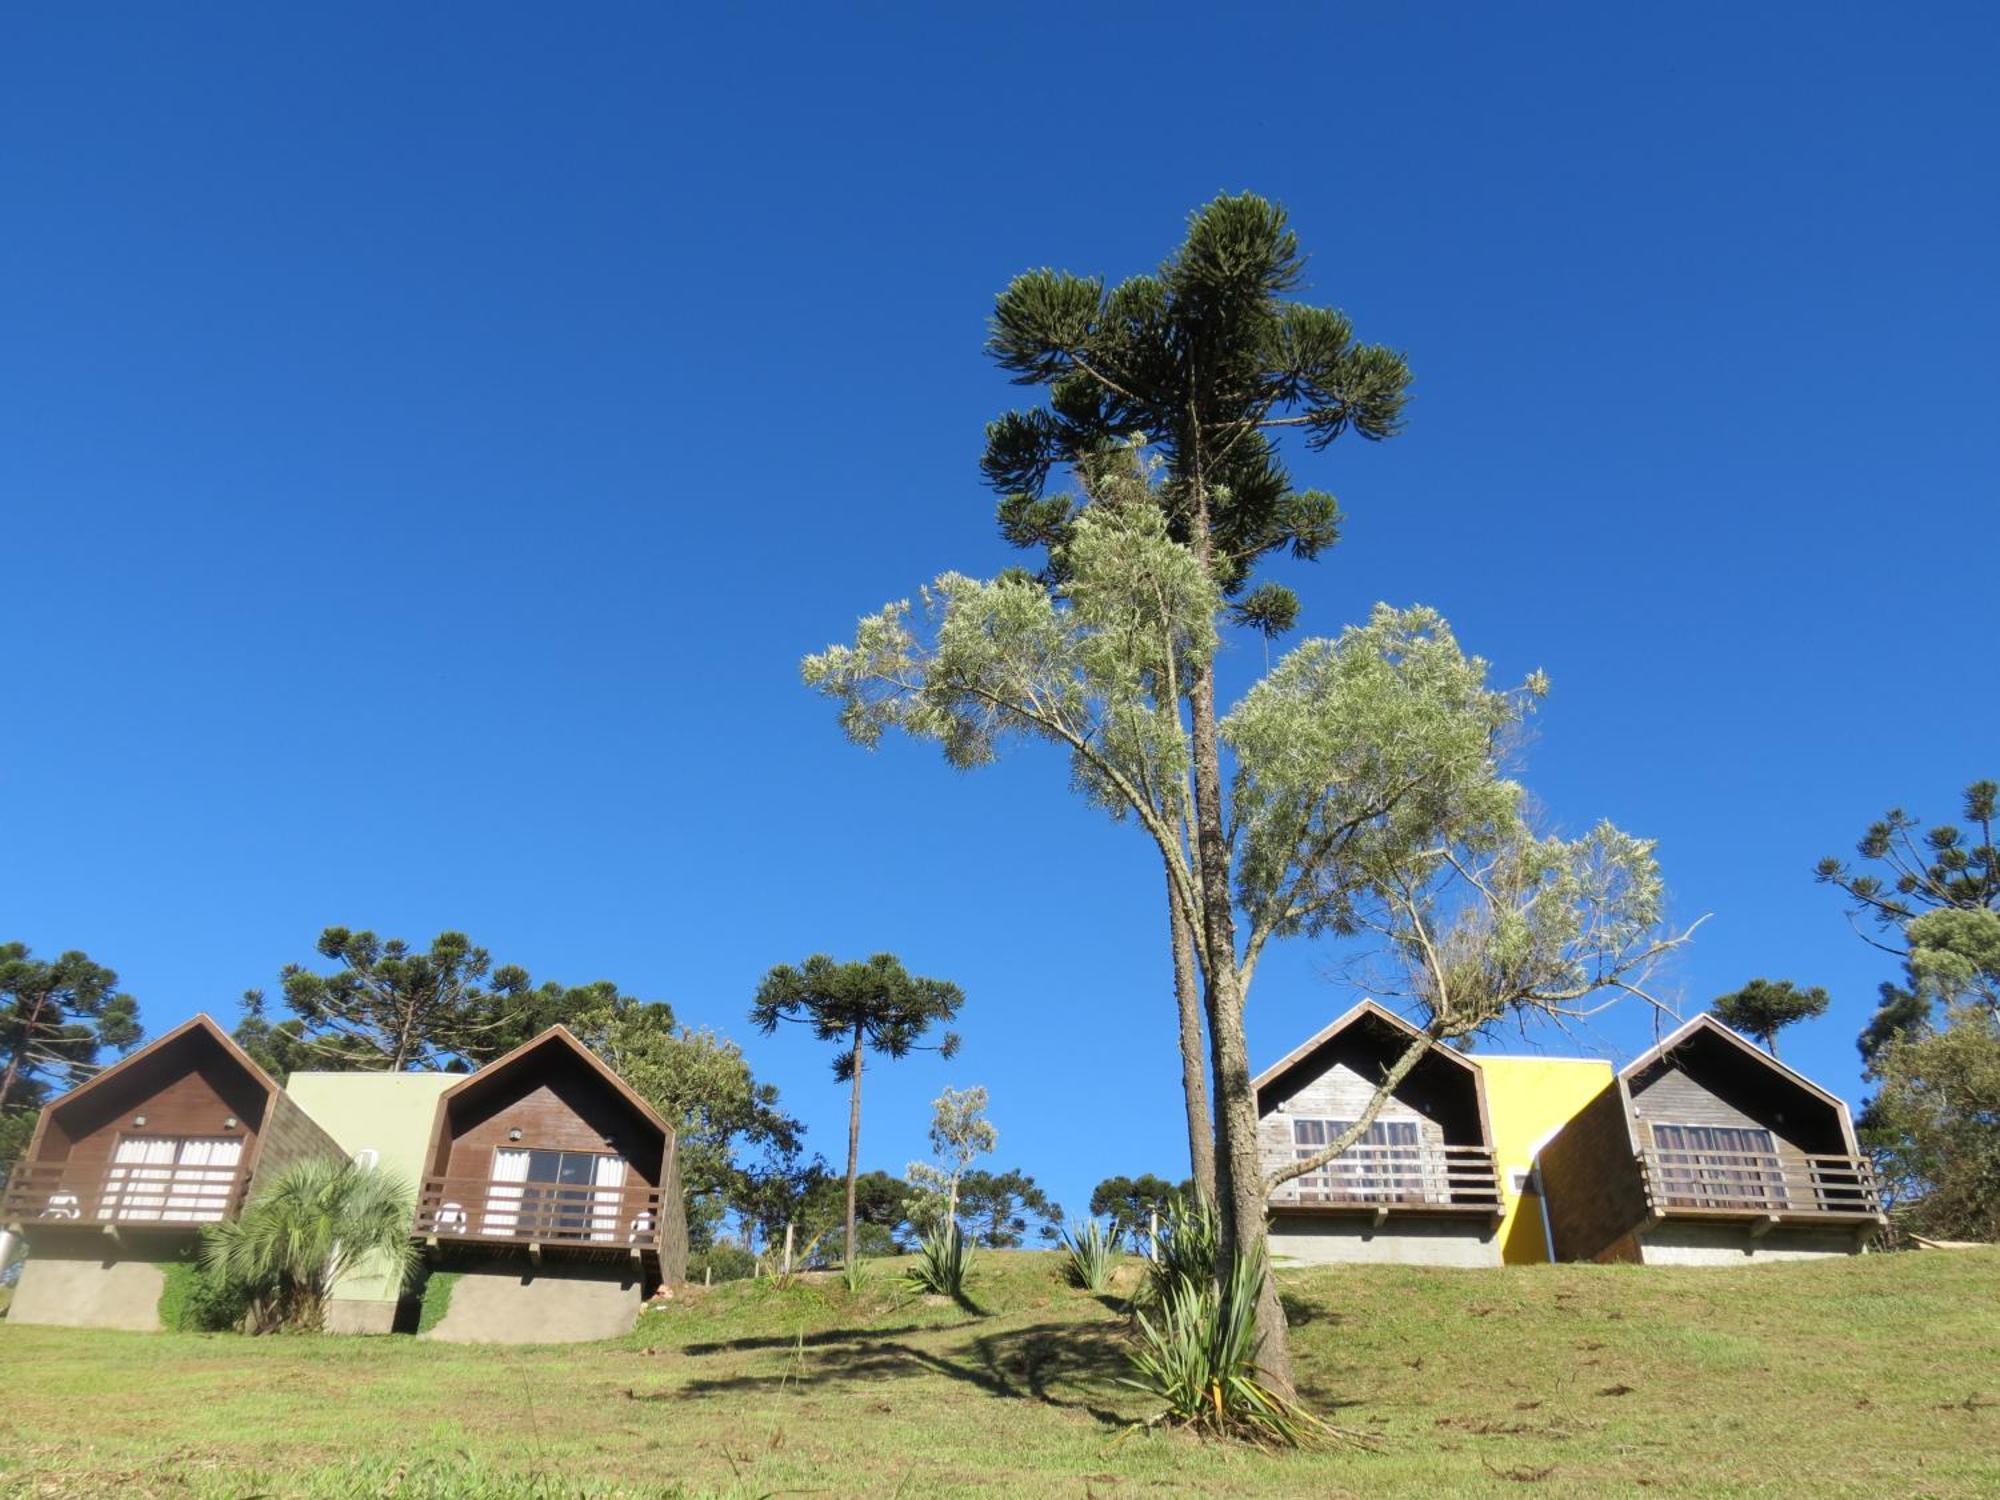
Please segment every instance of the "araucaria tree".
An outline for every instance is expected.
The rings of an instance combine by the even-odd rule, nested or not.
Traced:
[[[1061,581],[1061,556],[1081,509],[1122,486],[1141,450],[1162,477],[1152,492],[1172,538],[1190,550],[1234,622],[1273,637],[1293,626],[1299,602],[1275,582],[1251,587],[1256,564],[1273,551],[1313,559],[1337,539],[1340,516],[1332,495],[1294,488],[1275,446],[1276,434],[1294,428],[1317,450],[1349,432],[1376,441],[1396,432],[1411,376],[1405,358],[1386,347],[1360,343],[1343,312],[1287,299],[1303,279],[1304,258],[1282,208],[1246,194],[1216,199],[1192,216],[1185,241],[1158,271],[1116,284],[1045,269],[1021,275],[1000,295],[992,322],[988,351],[1018,384],[1045,388],[1047,404],[1006,414],[990,424],[981,468],[1000,500],[1001,534],[1016,545],[1050,549],[1049,581]],[[1168,907],[1192,1167],[1200,1191],[1213,1197],[1219,1190],[1203,1073],[1197,967],[1205,974],[1207,1010],[1229,1012],[1241,1004],[1229,968],[1208,961],[1236,947],[1224,855],[1226,828],[1215,688],[1208,654],[1196,653],[1177,687],[1188,711],[1191,787],[1162,812],[1181,828],[1210,927],[1196,931],[1169,878]],[[1048,495],[1050,478],[1066,471],[1078,482],[1079,497]]]
[[[281,1078],[296,1069],[399,1071],[414,1068],[465,1068],[496,1055],[520,1038],[517,1012],[531,992],[528,972],[516,966],[493,967],[489,953],[458,932],[442,932],[425,952],[414,950],[401,939],[379,940],[373,932],[331,927],[322,930],[316,950],[338,966],[328,975],[290,964],[280,973],[284,1000],[291,1017],[272,1023],[261,990],[244,996],[245,1018],[235,1033],[238,1043]]]
[[[825,955],[814,955],[799,966],[775,966],[760,984],[750,1013],[753,1024],[769,1036],[783,1020],[809,1026],[820,1040],[840,1044],[834,1062],[835,1078],[851,1085],[844,1246],[847,1265],[854,1265],[856,1255],[855,1186],[858,1174],[864,1052],[899,1059],[914,1050],[934,1050],[947,1059],[957,1052],[959,1037],[946,1030],[934,1044],[925,1042],[932,1028],[954,1020],[964,1001],[963,993],[955,983],[910,975],[896,956],[884,953],[862,962],[840,963]]]
[[[0,1117],[17,1108],[40,1105],[49,1093],[80,1083],[94,1071],[100,1051],[128,1052],[142,1036],[135,999],[118,990],[118,974],[79,951],[68,951],[53,960],[37,960],[24,942],[0,943]]]
[[[848,735],[869,745],[893,728],[938,743],[955,766],[990,762],[1013,737],[1052,743],[1066,751],[1073,784],[1149,834],[1202,956],[1214,1071],[1220,1205],[1227,1252],[1262,1258],[1268,1193],[1352,1146],[1432,1041],[1468,1037],[1508,1016],[1579,1017],[1642,985],[1651,965],[1684,938],[1661,929],[1663,890],[1652,846],[1603,823],[1576,841],[1538,833],[1506,768],[1518,727],[1546,686],[1537,676],[1513,691],[1488,687],[1486,663],[1463,652],[1435,612],[1378,606],[1367,625],[1295,647],[1215,728],[1234,765],[1218,837],[1186,840],[1175,810],[1195,801],[1197,727],[1182,718],[1188,683],[1209,672],[1223,592],[1199,556],[1173,538],[1155,505],[1094,505],[1075,520],[1061,551],[1065,580],[1059,594],[1020,576],[982,582],[947,573],[924,592],[921,617],[904,601],[862,621],[855,641],[806,659],[806,681],[836,700]],[[1292,934],[1372,938],[1375,992],[1403,999],[1424,1026],[1352,1126],[1313,1159],[1263,1171],[1243,1009],[1266,944]],[[1257,1363],[1274,1388],[1291,1388],[1282,1311],[1267,1276],[1260,1287]]]
[[[1827,1010],[1831,999],[1823,987],[1802,988],[1789,981],[1771,981],[1757,977],[1738,990],[1718,997],[1711,1005],[1712,1012],[1724,1024],[1761,1041],[1774,1058],[1778,1056],[1776,1036],[1784,1028],[1821,1015]]]

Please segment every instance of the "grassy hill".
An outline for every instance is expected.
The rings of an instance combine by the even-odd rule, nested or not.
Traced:
[[[1598,1496],[1612,1494],[1963,1496],[2000,1494],[2000,1250],[1717,1270],[1563,1267],[1467,1272],[1380,1268],[1295,1272],[1284,1278],[1303,1381],[1316,1409],[1378,1441],[1373,1451],[1275,1455],[1160,1433],[1120,1436],[1148,1404],[1119,1383],[1125,1322],[1119,1306],[1062,1285],[1050,1255],[986,1254],[974,1277],[978,1311],[909,1295],[887,1270],[856,1300],[830,1282],[742,1283],[693,1293],[621,1343],[536,1349],[455,1348],[410,1340],[111,1334],[0,1326],[0,1490],[38,1496],[396,1495],[411,1500],[476,1500],[485,1496],[852,1495],[1421,1495]]]

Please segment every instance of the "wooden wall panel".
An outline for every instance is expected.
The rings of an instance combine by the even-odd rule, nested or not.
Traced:
[[[451,1101],[437,1170],[448,1177],[488,1178],[496,1148],[613,1151],[627,1159],[634,1180],[658,1187],[664,1167],[665,1137],[639,1117],[598,1074],[553,1049],[523,1059],[483,1092],[469,1092]],[[509,1133],[520,1128],[522,1140],[512,1143]]]
[[[66,1160],[80,1164],[108,1162],[122,1137],[210,1137],[243,1139],[246,1155],[254,1148],[268,1095],[259,1081],[246,1076],[241,1067],[202,1038],[200,1046],[172,1047],[153,1057],[140,1059],[126,1074],[78,1100],[72,1109],[54,1105],[38,1159],[48,1161]],[[226,1130],[224,1120],[234,1115],[240,1128]],[[132,1119],[144,1115],[147,1125],[133,1126]]]
[[[1630,1135],[1623,1092],[1616,1079],[1589,1102],[1541,1150],[1538,1159],[1544,1198],[1557,1260],[1586,1261],[1600,1259],[1646,1219],[1648,1205]]]
[[[265,1182],[295,1163],[315,1158],[346,1159],[346,1154],[328,1134],[287,1095],[281,1094],[274,1100],[270,1118],[261,1133],[263,1142],[254,1168],[257,1178]]]

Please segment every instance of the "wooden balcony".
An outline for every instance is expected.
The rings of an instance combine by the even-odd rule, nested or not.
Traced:
[[[232,1219],[244,1203],[250,1179],[244,1165],[212,1166],[90,1163],[82,1166],[61,1162],[16,1165],[0,1198],[0,1223],[27,1227],[67,1225],[113,1229],[185,1229]]]
[[[1654,1214],[1677,1218],[1709,1218],[1748,1221],[1850,1223],[1882,1219],[1880,1191],[1870,1162],[1864,1158],[1830,1155],[1783,1158],[1773,1154],[1649,1149],[1640,1154],[1641,1173]]]
[[[1323,1168],[1282,1185],[1268,1198],[1271,1210],[1373,1213],[1379,1220],[1392,1213],[1495,1216],[1501,1212],[1500,1184],[1492,1150],[1482,1147],[1448,1145],[1371,1143],[1353,1146]]]
[[[657,1254],[660,1248],[661,1191],[642,1182],[613,1187],[520,1182],[495,1182],[488,1179],[429,1177],[421,1183],[414,1234],[431,1245],[450,1243],[527,1250],[533,1258],[548,1250],[625,1254]]]

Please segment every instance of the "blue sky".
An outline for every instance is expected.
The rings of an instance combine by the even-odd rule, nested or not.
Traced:
[[[1859,942],[1811,868],[1891,803],[1948,818],[1965,781],[2000,772],[2000,705],[1982,582],[1995,537],[1996,22],[1984,8],[1736,7],[1261,7],[1245,18],[1085,5],[983,18],[965,8],[819,7],[671,16],[662,8],[344,8],[338,18],[219,6],[16,12],[0,55],[0,649],[14,720],[0,744],[0,938],[86,951],[119,969],[154,1031],[273,980],[331,922],[421,939],[454,926],[540,977],[608,978],[740,1037],[831,1160],[843,1150],[844,1097],[808,1036],[749,1037],[749,995],[772,963],[887,949],[968,991],[961,1058],[897,1063],[870,1079],[863,1164],[900,1169],[941,1085],[988,1084],[1002,1148],[1076,1209],[1102,1174],[1184,1168],[1157,869],[1140,836],[1076,804],[1049,756],[962,777],[913,746],[858,752],[796,680],[796,659],[938,571],[1005,567],[976,468],[982,423],[1017,399],[980,352],[991,297],[1016,271],[1045,264],[1117,276],[1153,267],[1200,201],[1246,187],[1286,202],[1312,259],[1310,293],[1410,355],[1416,388],[1406,436],[1292,457],[1296,476],[1342,497],[1348,539],[1318,566],[1290,566],[1308,632],[1332,632],[1379,600],[1435,604],[1506,679],[1542,666],[1555,683],[1526,778],[1561,827],[1607,817],[1658,840],[1679,916],[1713,914],[1668,986],[1691,1009],[1757,973],[1829,986],[1833,1013],[1787,1041],[1787,1057],[1858,1098],[1853,1040],[1891,963]],[[1254,1057],[1274,1059],[1352,999],[1303,944],[1266,961],[1251,1006]],[[1509,1045],[1630,1056],[1651,1026],[1629,1009],[1578,1035]],[[1238,640],[1228,671],[1247,682],[1262,648]]]

